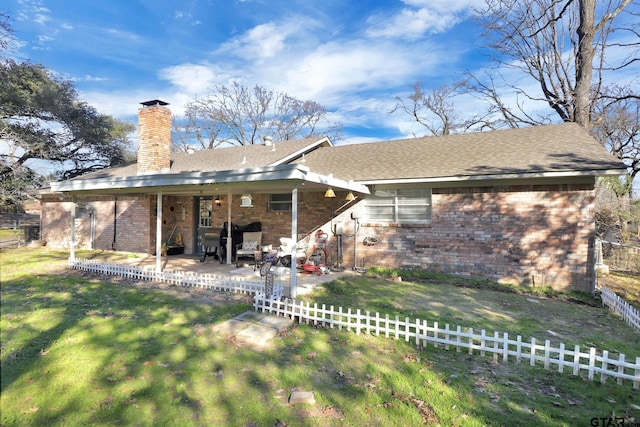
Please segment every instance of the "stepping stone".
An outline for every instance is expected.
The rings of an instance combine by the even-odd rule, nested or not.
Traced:
[[[268,315],[263,313],[252,311],[247,311],[235,317],[234,316],[234,320],[239,320],[249,322],[254,322],[259,321],[267,317],[269,317]]]
[[[289,400],[289,404],[298,404],[302,403],[307,404],[315,404],[315,399],[313,391],[296,391],[291,393]]]
[[[217,332],[225,334],[230,334],[235,335],[252,324],[244,321],[234,320],[236,319],[231,319],[220,324],[215,326],[212,328],[213,332]]]
[[[278,331],[275,329],[270,327],[252,324],[236,334],[236,341],[243,343],[258,346],[265,346],[269,340],[273,338],[277,335]]]
[[[287,317],[273,316],[266,316],[265,318],[261,319],[258,323],[265,326],[273,328],[278,332],[284,331],[293,326],[294,320]]]

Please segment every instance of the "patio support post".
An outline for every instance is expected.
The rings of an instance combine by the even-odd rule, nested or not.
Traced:
[[[161,273],[162,240],[162,193],[160,190],[157,195],[157,205],[156,210],[157,210],[156,233],[156,272]]]
[[[298,205],[298,189],[294,188],[292,191],[292,215],[291,238],[293,243],[292,248],[291,263],[290,286],[290,290],[291,298],[296,298],[297,292],[297,227]]]
[[[76,232],[75,228],[76,206],[75,200],[73,197],[71,203],[70,224],[70,253],[69,260],[75,260],[75,238]]]
[[[230,265],[232,261],[232,257],[233,243],[232,238],[231,219],[231,215],[232,195],[230,191],[227,195],[228,204],[227,202],[227,226],[226,259],[226,264]]]

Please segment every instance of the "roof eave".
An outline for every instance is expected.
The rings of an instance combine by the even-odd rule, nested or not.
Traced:
[[[244,188],[249,189],[253,186],[264,186],[277,181],[286,181],[291,182],[293,186],[298,184],[303,185],[307,183],[316,185],[329,186],[350,191],[368,194],[369,190],[365,185],[351,181],[346,181],[314,173],[306,166],[292,164],[227,171],[207,172],[191,172],[172,174],[154,174],[123,177],[113,177],[88,180],[71,180],[51,183],[51,191],[55,193],[96,192],[100,193],[121,191],[134,192],[155,191],[162,188],[168,188],[191,187],[207,185],[242,184]]]
[[[322,144],[327,143],[331,147],[333,145],[328,137],[322,137],[314,142],[272,163],[267,166],[275,166],[283,164],[287,164],[293,160],[305,154],[310,152],[314,149],[321,146]]]
[[[357,182],[366,185],[392,184],[435,183],[446,183],[455,182],[459,183],[466,182],[489,181],[523,179],[550,178],[598,177],[605,176],[621,176],[625,174],[627,170],[619,169],[607,169],[605,170],[573,171],[548,172],[539,172],[504,174],[471,175],[457,176],[427,177],[380,180],[357,180]]]

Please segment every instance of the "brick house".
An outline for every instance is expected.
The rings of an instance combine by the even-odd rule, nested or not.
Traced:
[[[139,112],[138,161],[130,165],[108,169],[66,181],[51,183],[51,191],[42,195],[42,239],[52,246],[155,253],[159,263],[159,246],[180,234],[186,255],[204,251],[202,237],[207,230],[222,227],[225,222],[238,225],[261,222],[264,244],[277,246],[281,236],[294,238],[300,245],[312,245],[316,231],[322,230],[329,235],[329,263],[346,268],[377,266],[418,268],[532,286],[550,286],[559,290],[591,291],[594,284],[594,186],[596,177],[623,174],[626,168],[577,125],[571,123],[501,131],[335,146],[326,137],[279,142],[265,138],[264,144],[170,154],[170,111],[163,101],[145,102]]]

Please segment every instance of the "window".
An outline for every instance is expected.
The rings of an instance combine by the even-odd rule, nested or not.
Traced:
[[[211,227],[212,202],[211,198],[200,198],[199,202],[200,206],[199,213],[199,227]]]
[[[269,211],[292,211],[292,196],[289,192],[285,194],[270,194],[268,203],[269,205]]]
[[[424,188],[422,189],[377,190],[371,195],[366,197],[365,202],[366,216],[368,221],[373,222],[421,223],[431,222],[431,188]]]

